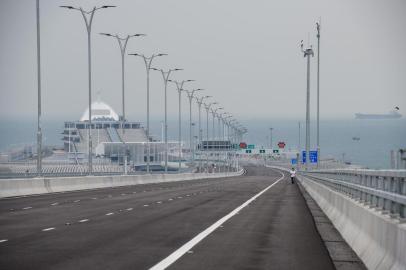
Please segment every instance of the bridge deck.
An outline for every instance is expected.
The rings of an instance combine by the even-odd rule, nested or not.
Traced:
[[[0,200],[0,240],[7,240],[0,243],[0,269],[147,269],[160,262],[186,243],[280,178],[282,173],[262,167],[252,167],[247,169],[247,174],[241,177],[146,185],[26,197]],[[297,186],[290,184],[289,180],[285,177],[199,242],[170,266],[169,269],[335,269],[326,249],[315,227],[313,219]]]

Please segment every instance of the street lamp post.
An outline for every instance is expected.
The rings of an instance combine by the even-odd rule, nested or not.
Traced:
[[[41,118],[41,114],[42,110],[41,105],[41,64],[40,59],[41,61],[40,52],[40,11],[39,0],[36,0],[36,11],[37,33],[37,94],[38,104],[37,129],[37,175],[40,176],[42,175],[42,139]]]
[[[321,25],[321,21],[320,21],[316,23],[317,35],[318,44],[317,53],[317,167],[319,167],[320,153],[319,131],[319,117],[320,113],[319,106],[320,105],[319,98],[320,88],[319,90],[320,78],[320,35]]]
[[[273,149],[273,139],[272,134],[273,136],[272,131],[273,133],[273,128],[269,128],[270,132],[270,149]]]
[[[164,83],[164,108],[165,112],[164,129],[165,150],[165,173],[169,172],[168,171],[168,138],[167,133],[168,129],[167,118],[167,86],[171,72],[175,71],[179,71],[183,70],[178,68],[172,69],[168,69],[170,70],[165,71],[162,69],[150,68],[156,71],[160,71],[162,75]]]
[[[179,112],[178,117],[178,133],[179,149],[178,158],[179,166],[178,164],[179,169],[178,169],[180,173],[181,167],[182,149],[182,145],[181,138],[182,140],[181,125],[181,93],[183,90],[183,85],[185,84],[183,83],[195,81],[193,80],[186,80],[180,81],[168,80],[171,82],[175,83],[178,93]]]
[[[208,159],[209,141],[209,112],[211,108],[211,106],[218,104],[217,102],[214,102],[210,103],[204,104],[206,111],[206,169],[208,173]]]
[[[81,8],[77,8],[72,6],[60,6],[60,7],[78,11],[80,11],[84,20],[86,26],[88,41],[88,92],[89,112],[88,117],[89,115],[88,136],[88,167],[89,165],[88,172],[90,176],[93,172],[92,163],[92,137],[91,133],[92,123],[92,110],[91,106],[92,96],[91,92],[92,88],[91,75],[91,34],[92,24],[95,12],[100,9],[111,8],[116,6],[104,5],[99,7],[94,6],[91,11],[86,11]]]
[[[186,91],[189,102],[189,150],[192,151],[193,144],[192,141],[193,140],[192,135],[192,101],[195,96],[194,95],[197,91],[201,91],[205,89],[197,88],[199,89],[188,90],[184,90]],[[191,156],[191,162],[193,166],[194,164],[194,158],[195,160],[194,153],[194,149],[193,152]]]
[[[202,144],[202,135],[201,118],[201,109],[203,102],[203,100],[212,97],[207,95],[208,96],[199,97],[201,98],[196,97],[197,105],[198,103],[199,115],[199,137],[200,153],[201,153],[203,145]],[[200,173],[202,169],[202,165],[201,156],[200,154],[199,163],[199,171]]]
[[[166,56],[167,54],[160,53],[158,54],[153,54],[149,57],[146,56],[142,54],[133,53],[128,55],[138,56],[141,57],[144,61],[146,69],[147,77],[147,128],[146,132],[147,138],[147,173],[150,173],[150,128],[149,126],[150,122],[149,117],[150,119],[149,96],[149,85],[150,83],[149,76],[153,59],[156,57],[162,56]]]
[[[116,39],[118,43],[121,55],[121,62],[122,84],[122,111],[121,126],[122,134],[125,134],[124,123],[126,121],[125,112],[125,55],[128,42],[130,38],[135,37],[141,36],[145,36],[145,34],[138,34],[128,35],[124,38],[117,35],[118,34],[114,35],[107,33],[100,33],[100,34],[108,37],[112,37]],[[123,157],[125,158],[123,161],[124,167],[123,165],[124,172],[126,175],[127,161],[127,154],[126,143],[124,138],[122,138],[123,144],[124,145],[123,150],[124,154]]]
[[[216,142],[215,124],[215,118],[217,114],[217,111],[224,109],[223,107],[218,107],[220,108],[212,109],[213,123],[212,121],[213,127],[212,133],[213,137],[213,141]],[[214,157],[216,161],[216,148],[215,150]],[[217,145],[218,144],[214,143],[214,146],[217,147]],[[216,164],[217,166],[217,161]]]
[[[301,46],[301,50],[304,55],[304,57],[307,57],[307,85],[306,106],[306,143],[305,141],[306,147],[305,154],[306,158],[305,163],[306,170],[308,169],[308,165],[310,162],[310,56],[314,56],[313,52],[312,47],[305,49],[303,49],[303,42],[302,40]]]

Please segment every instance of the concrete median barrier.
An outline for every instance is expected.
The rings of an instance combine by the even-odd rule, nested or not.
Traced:
[[[93,189],[113,187],[144,184],[168,182],[204,179],[227,177],[242,175],[245,170],[241,170],[237,172],[221,173],[194,173],[172,174],[129,175],[97,176],[67,177],[39,178],[27,179],[0,179],[0,198],[13,197],[58,192],[62,192]]]

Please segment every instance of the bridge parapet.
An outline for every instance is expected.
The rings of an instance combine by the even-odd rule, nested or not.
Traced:
[[[356,200],[376,209],[384,214],[388,214],[393,218],[398,219],[402,222],[406,222],[406,170],[387,170],[349,169],[337,169],[335,170],[323,170],[307,171],[300,172],[300,174],[325,185]]]

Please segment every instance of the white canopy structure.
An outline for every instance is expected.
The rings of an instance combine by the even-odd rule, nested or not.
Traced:
[[[119,121],[119,116],[109,105],[99,100],[92,103],[92,121]],[[87,108],[80,119],[80,121],[88,121],[89,119],[89,108]]]

